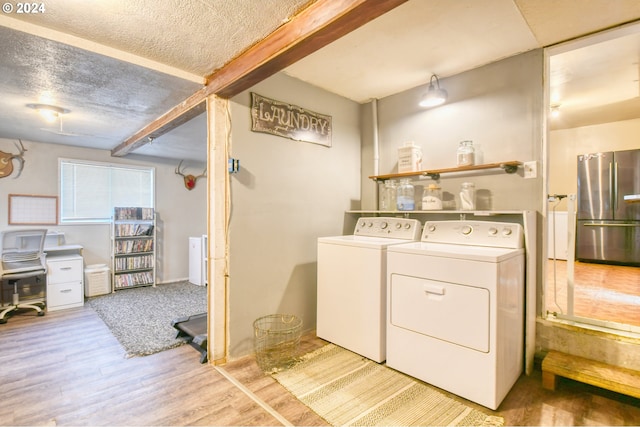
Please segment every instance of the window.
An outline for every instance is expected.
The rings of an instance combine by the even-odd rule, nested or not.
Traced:
[[[109,222],[115,206],[154,207],[154,167],[141,167],[64,159],[60,159],[59,163],[60,189],[60,223],[89,222]]]

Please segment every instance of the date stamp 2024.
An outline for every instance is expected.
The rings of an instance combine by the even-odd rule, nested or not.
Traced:
[[[16,13],[17,14],[41,14],[46,12],[46,8],[44,2],[19,2],[15,3],[7,2],[2,3],[2,11],[6,14]]]

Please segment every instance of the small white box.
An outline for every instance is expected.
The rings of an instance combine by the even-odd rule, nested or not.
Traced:
[[[89,297],[107,294],[111,293],[110,269],[104,264],[94,264],[92,265],[88,265],[85,269],[85,296]]]
[[[417,146],[412,142],[405,142],[403,146],[398,149],[398,173],[421,171],[422,167],[422,152],[421,147]]]

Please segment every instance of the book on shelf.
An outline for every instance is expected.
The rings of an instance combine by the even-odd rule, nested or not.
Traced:
[[[133,224],[128,223],[124,224],[115,224],[115,233],[116,237],[127,237],[148,236],[152,236],[154,227],[152,224]]]
[[[115,242],[115,254],[117,255],[136,254],[134,253],[153,252],[153,239],[138,239],[134,240],[120,240]]]
[[[115,265],[116,271],[136,270],[143,269],[148,269],[153,268],[154,264],[154,255],[145,255],[143,256],[134,256],[118,258],[115,261]]]
[[[154,208],[128,207],[114,207],[114,220],[153,220],[154,212]]]
[[[137,272],[137,273],[115,274],[115,287],[120,288],[137,286],[146,285],[152,285],[154,281],[153,274],[150,272]]]

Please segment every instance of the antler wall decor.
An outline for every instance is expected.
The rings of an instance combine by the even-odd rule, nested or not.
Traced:
[[[181,164],[182,166],[183,161],[181,160],[175,171],[175,173],[183,177],[185,186],[188,190],[192,190],[195,187],[197,179],[201,178],[202,177],[206,177],[206,166],[202,174],[195,176],[190,174],[186,175],[180,170]]]
[[[24,152],[27,151],[22,144],[21,140],[18,140],[20,144],[14,143],[18,149],[20,153],[16,154],[7,153],[0,151],[0,178],[4,178],[10,176],[13,172],[14,168],[13,164],[13,160],[18,160],[19,164],[18,174],[13,178],[15,179],[19,177],[23,169],[25,161],[24,158]]]

